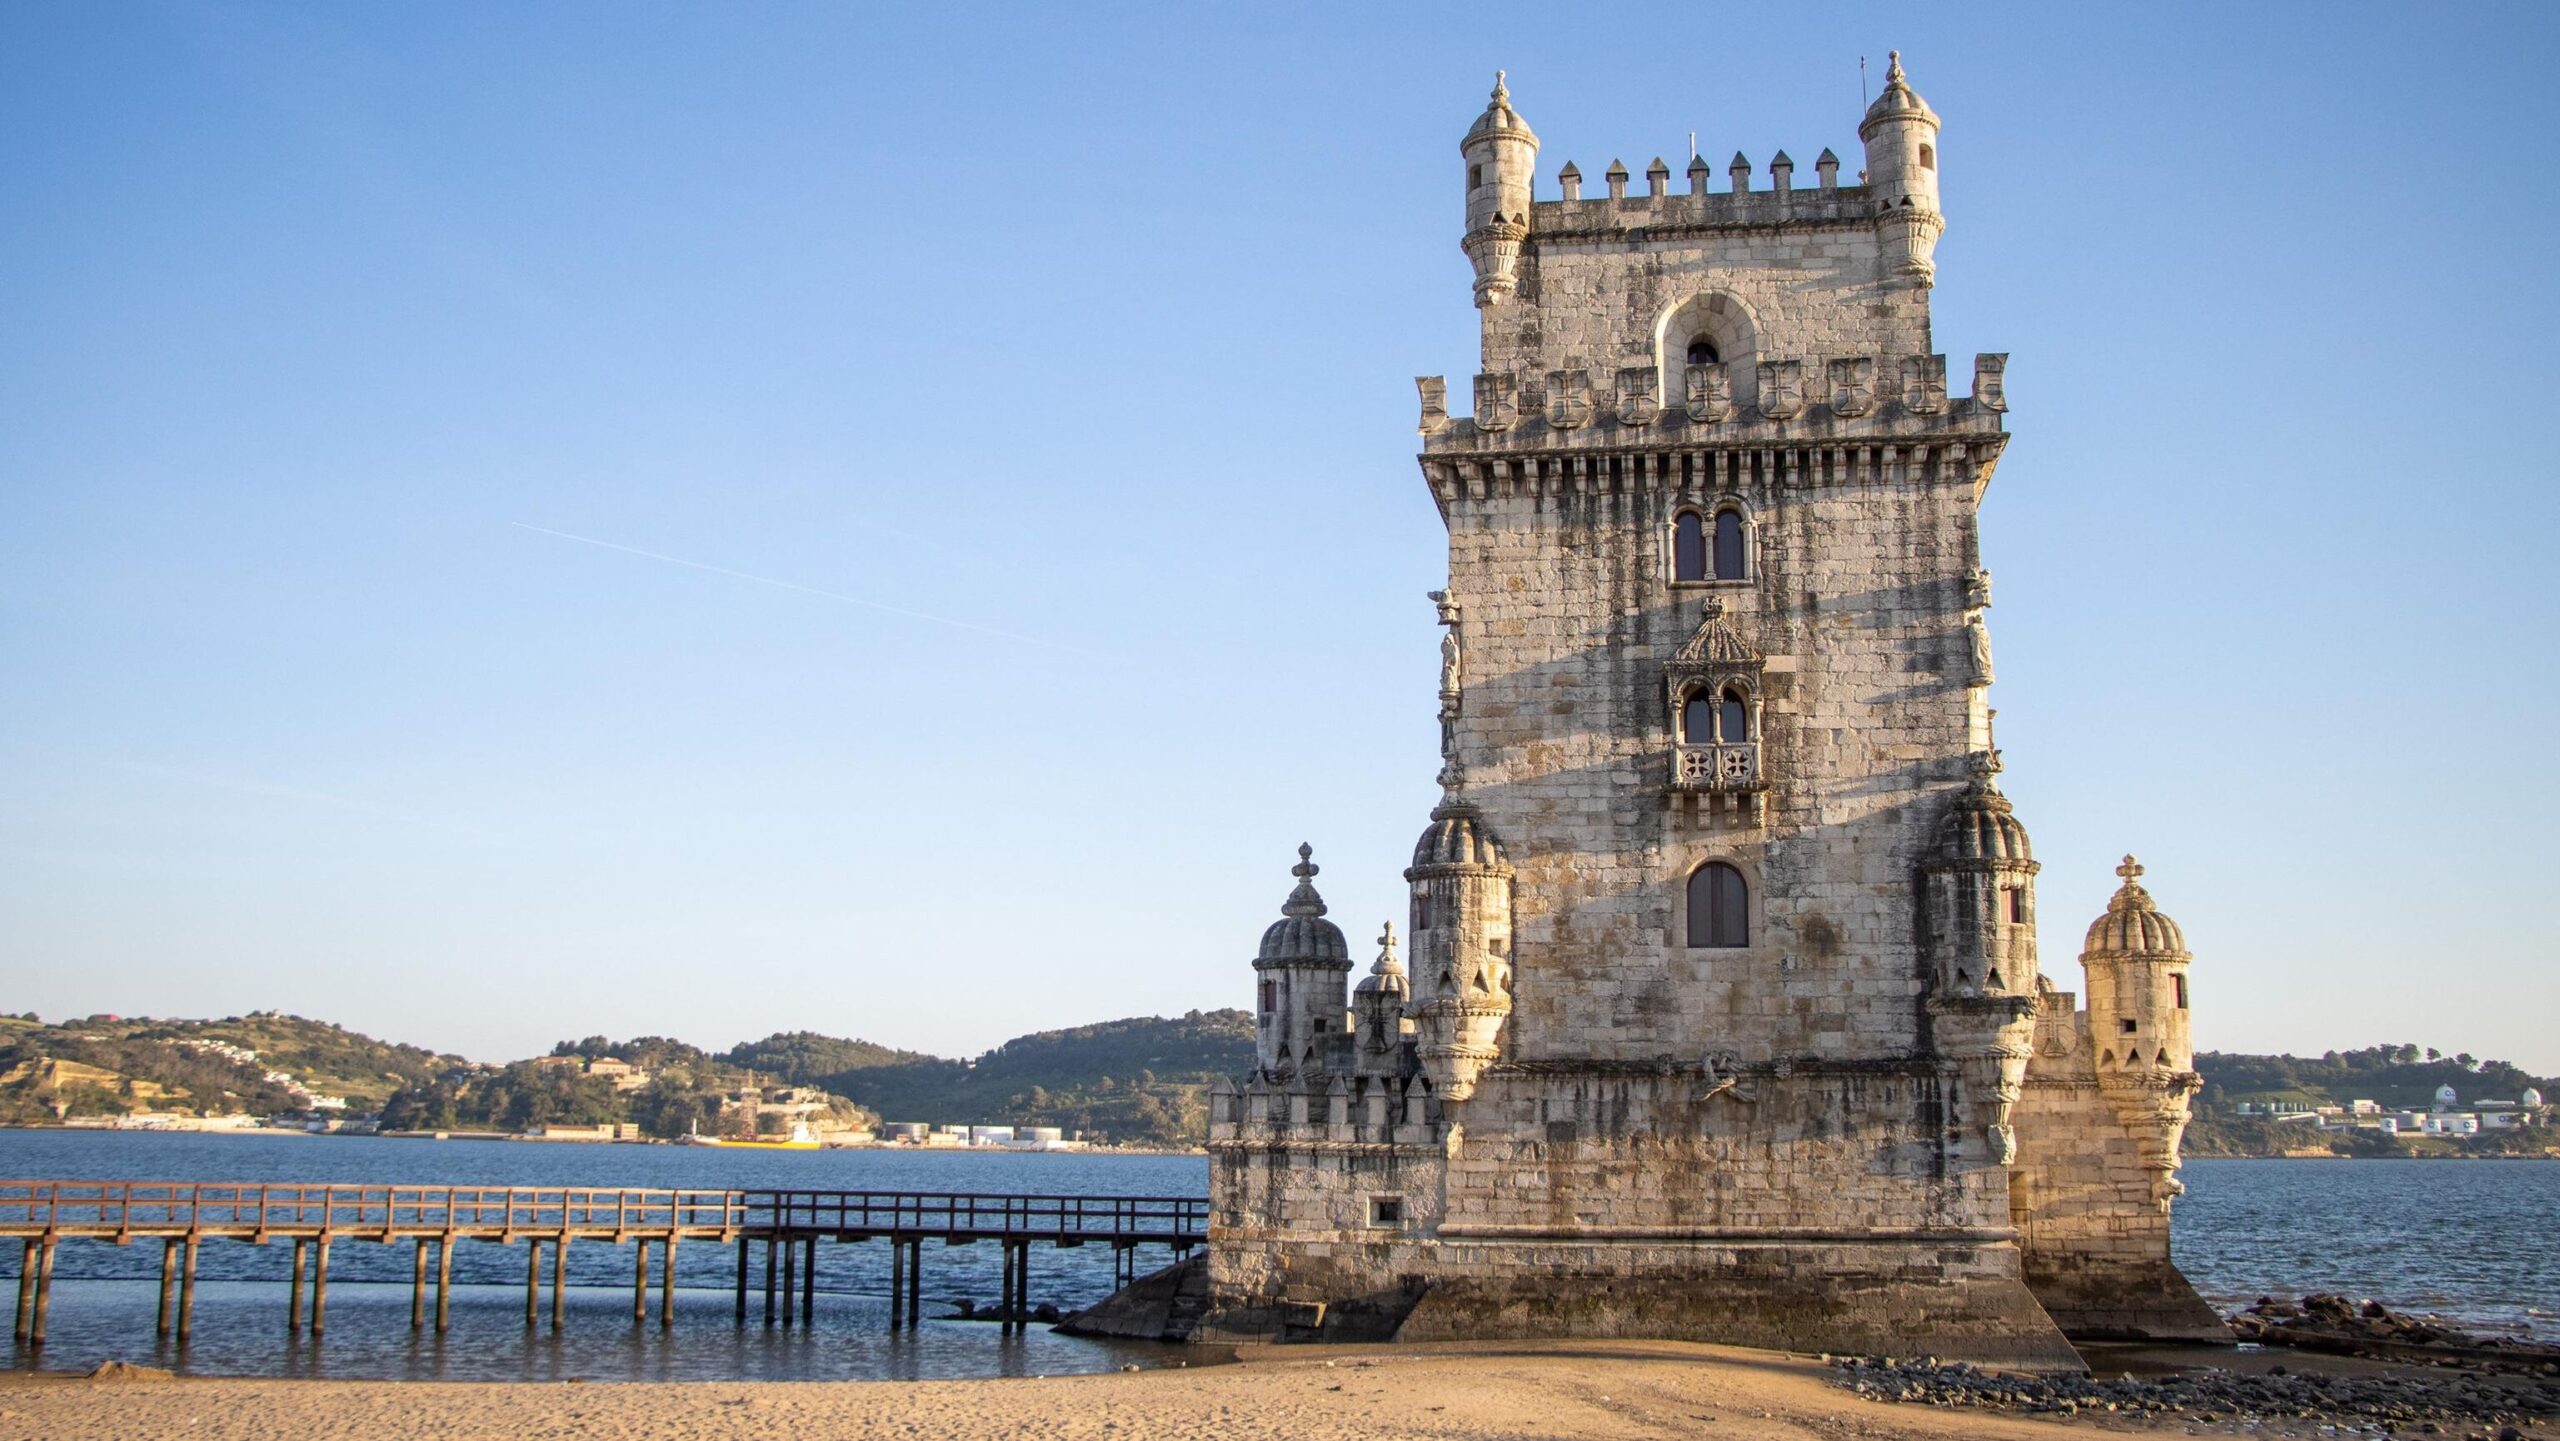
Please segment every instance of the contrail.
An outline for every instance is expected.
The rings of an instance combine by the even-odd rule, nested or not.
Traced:
[[[736,579],[896,615],[1039,646],[1072,651],[1074,647],[960,619],[900,607],[864,598],[746,572],[512,520],[513,526],[549,536]]]

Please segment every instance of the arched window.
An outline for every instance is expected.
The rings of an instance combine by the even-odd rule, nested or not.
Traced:
[[[1743,743],[1750,739],[1748,716],[1744,701],[1738,691],[1728,689],[1723,695],[1718,705],[1717,722],[1717,738],[1727,744]]]
[[[1674,537],[1674,580],[1679,581],[1702,581],[1708,579],[1705,524],[1696,511],[1682,511],[1675,520]]]
[[[1736,580],[1745,578],[1745,549],[1741,515],[1732,509],[1717,511],[1714,522],[1713,545],[1714,575],[1719,580]]]
[[[1686,349],[1686,363],[1691,365],[1714,364],[1719,362],[1720,356],[1714,343],[1705,336],[1698,336],[1689,342]]]
[[[1681,716],[1681,740],[1683,744],[1704,745],[1714,741],[1715,707],[1712,697],[1704,691],[1696,691],[1687,696],[1683,702]]]
[[[1747,888],[1739,870],[1722,862],[1708,862],[1694,871],[1687,882],[1687,945],[1691,948],[1739,948],[1748,946]]]

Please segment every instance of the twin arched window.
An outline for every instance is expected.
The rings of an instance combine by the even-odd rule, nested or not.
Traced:
[[[1739,512],[1729,507],[1715,512],[1711,523],[1696,510],[1684,510],[1674,519],[1674,581],[1737,580],[1747,578],[1743,523]]]
[[[1687,947],[1692,948],[1742,948],[1748,946],[1748,889],[1740,872],[1728,863],[1711,861],[1695,869],[1687,883]]]
[[[1737,744],[1751,740],[1748,708],[1740,691],[1729,688],[1719,694],[1702,690],[1690,693],[1683,702],[1681,716],[1681,742],[1688,745]]]

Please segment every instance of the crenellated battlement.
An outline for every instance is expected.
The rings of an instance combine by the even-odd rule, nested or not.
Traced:
[[[1826,441],[1873,440],[1903,443],[1935,437],[2000,436],[2006,411],[2005,352],[1976,355],[1971,395],[1948,396],[1944,355],[1840,356],[1687,366],[1666,385],[1658,367],[1566,368],[1537,373],[1486,371],[1473,378],[1473,416],[1450,415],[1445,377],[1416,377],[1425,457],[1500,452],[1713,445],[1756,447]]]
[[[1766,167],[1767,188],[1755,188],[1753,163],[1738,152],[1727,168],[1728,182],[1722,189],[1711,185],[1712,170],[1704,159],[1693,155],[1686,171],[1686,193],[1672,194],[1670,169],[1658,156],[1646,170],[1643,193],[1629,193],[1630,173],[1617,161],[1604,174],[1605,195],[1585,197],[1581,170],[1570,161],[1557,173],[1559,199],[1532,201],[1529,229],[1546,239],[1620,237],[1630,229],[1770,227],[1785,225],[1871,225],[1879,214],[1895,207],[1895,200],[1861,184],[1839,185],[1839,160],[1827,147],[1816,162],[1816,183],[1808,189],[1796,186],[1794,162],[1781,150]]]

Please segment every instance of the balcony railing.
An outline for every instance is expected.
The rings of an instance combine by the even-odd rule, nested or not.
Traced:
[[[1758,743],[1680,744],[1675,749],[1672,782],[1674,790],[1708,794],[1754,795],[1767,789],[1761,770]]]

